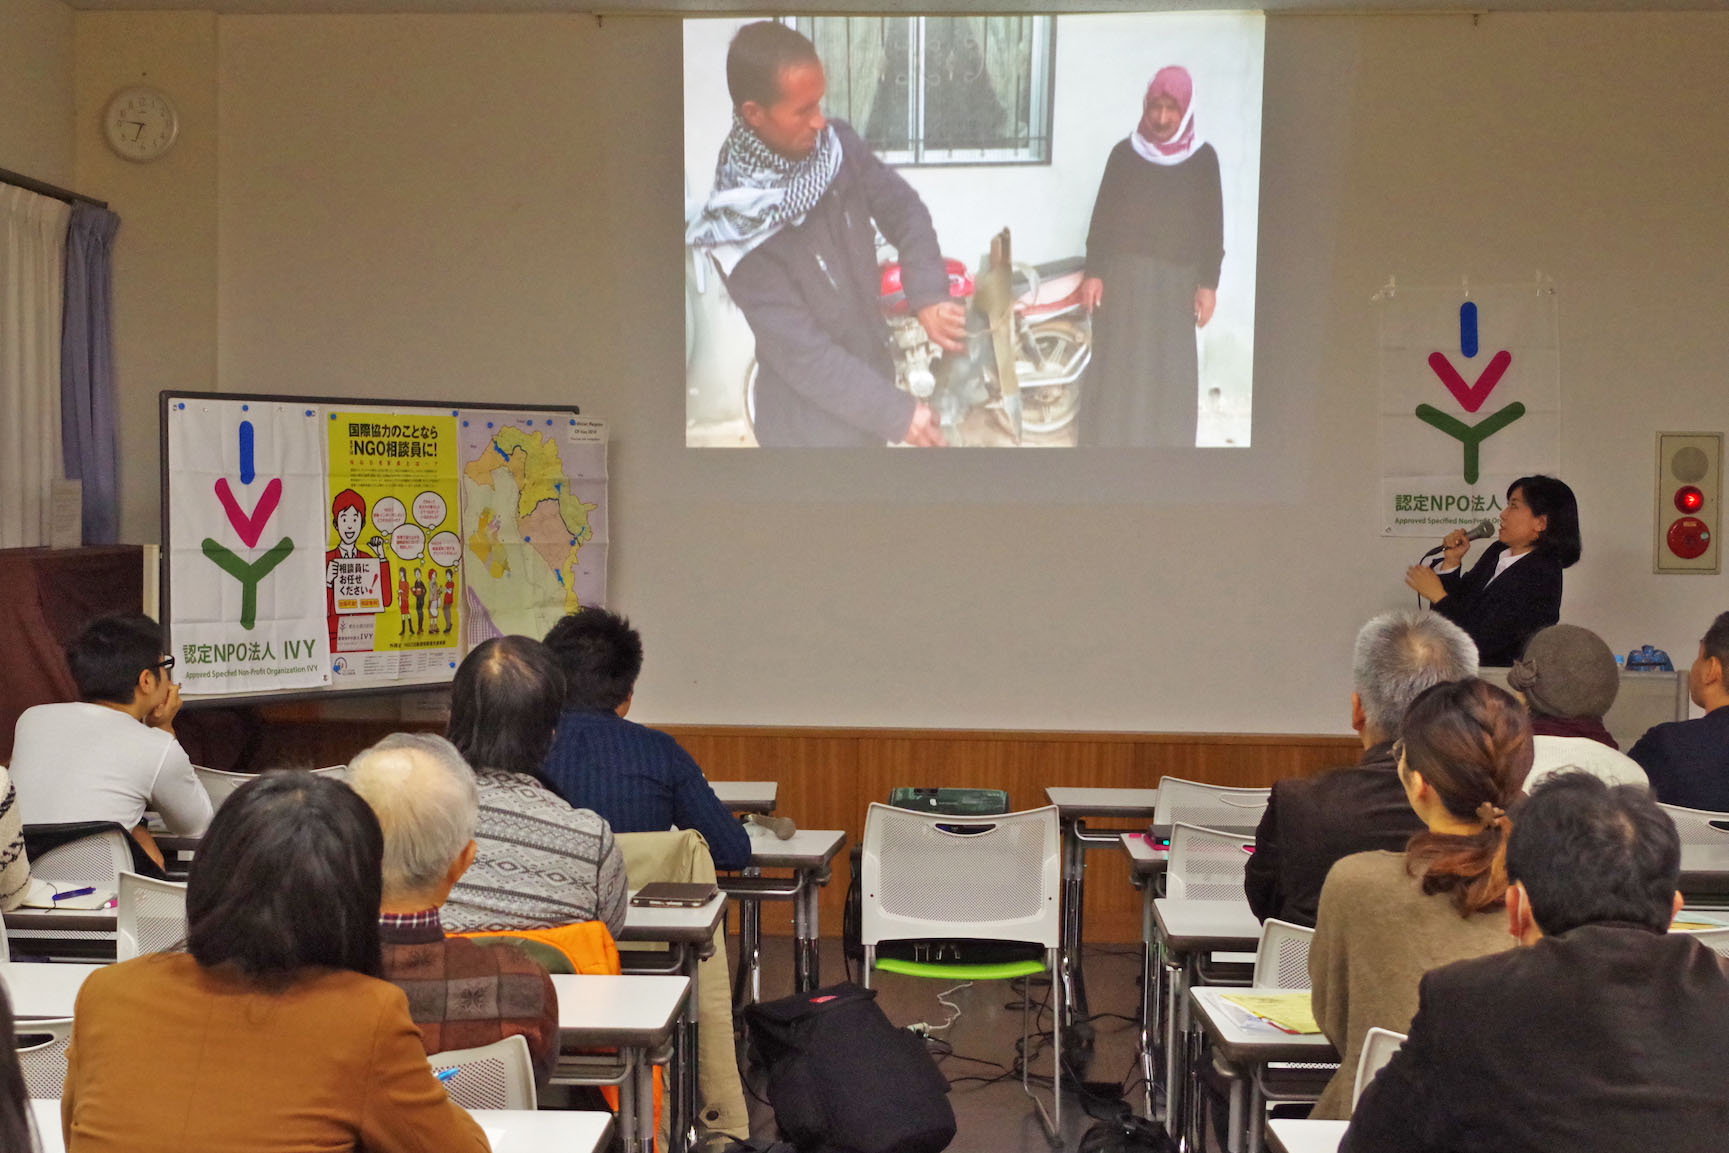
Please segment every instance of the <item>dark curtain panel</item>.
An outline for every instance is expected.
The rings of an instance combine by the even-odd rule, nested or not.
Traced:
[[[112,329],[112,245],[121,219],[113,212],[82,203],[73,205],[67,237],[61,375],[62,435],[65,476],[82,481],[83,542],[92,545],[116,543],[119,534],[117,408]]]

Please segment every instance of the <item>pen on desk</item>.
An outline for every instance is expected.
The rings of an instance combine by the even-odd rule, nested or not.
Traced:
[[[94,886],[90,886],[64,892],[53,893],[51,899],[56,901],[94,894],[95,890]]]

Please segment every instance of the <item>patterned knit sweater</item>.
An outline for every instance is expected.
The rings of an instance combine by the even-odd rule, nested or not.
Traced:
[[[16,799],[16,791],[4,766],[0,766],[0,909],[10,910],[19,906],[26,896],[29,878],[29,868],[22,832],[22,815]]]
[[[452,892],[442,911],[443,923],[452,932],[494,931],[527,928],[548,928],[580,921],[601,920],[616,937],[624,924],[628,895],[623,857],[605,820],[590,810],[577,808],[527,774],[481,769],[476,771],[479,797],[476,859]]]

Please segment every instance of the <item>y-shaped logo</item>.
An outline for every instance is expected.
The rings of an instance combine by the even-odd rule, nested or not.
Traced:
[[[247,561],[213,538],[205,538],[200,547],[207,558],[241,583],[243,592],[240,622],[243,629],[252,630],[256,621],[257,588],[260,582],[294,551],[293,540],[285,536],[254,561]],[[281,478],[271,478],[249,514],[242,510],[225,476],[215,482],[214,491],[232,526],[249,550],[256,547],[266,525],[280,503],[283,488]],[[239,426],[240,478],[243,486],[250,486],[256,478],[254,463],[254,427],[250,421],[242,421]]]
[[[1479,478],[1479,448],[1483,441],[1522,417],[1526,411],[1522,403],[1515,401],[1472,426],[1427,404],[1419,404],[1414,412],[1418,418],[1461,442],[1463,447],[1463,479],[1473,485]],[[1512,362],[1512,353],[1502,349],[1493,356],[1474,384],[1468,384],[1443,352],[1436,351],[1429,356],[1428,363],[1441,382],[1468,413],[1476,413],[1500,381]],[[1460,306],[1460,349],[1467,359],[1474,358],[1478,351],[1477,310],[1475,303],[1468,301]]]

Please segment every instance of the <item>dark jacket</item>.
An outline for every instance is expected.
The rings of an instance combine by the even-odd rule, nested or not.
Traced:
[[[1729,976],[1713,951],[1682,933],[1660,934],[1632,924],[1597,923],[1505,952],[1442,967],[1424,975],[1408,1040],[1361,1097],[1339,1153],[1641,1153],[1719,1153],[1729,1141]]]
[[[1366,749],[1357,765],[1327,770],[1314,777],[1276,782],[1257,830],[1255,851],[1245,867],[1244,890],[1253,913],[1262,921],[1272,917],[1313,928],[1322,888],[1332,865],[1345,856],[1371,850],[1403,851],[1411,836],[1425,827],[1412,809],[1397,775],[1389,741]]]
[[[896,388],[887,328],[880,309],[881,282],[875,244],[878,229],[898,250],[908,302],[914,311],[949,298],[947,277],[930,214],[914,189],[842,121],[831,121],[842,146],[843,160],[835,180],[799,225],[784,229],[742,258],[727,279],[728,292],[743,312],[755,335],[757,370],[754,429],[763,446],[879,446],[904,439],[916,405],[911,395]]]
[[[1492,582],[1499,558],[1508,546],[1497,541],[1467,573],[1460,569],[1440,577],[1448,596],[1433,603],[1433,610],[1462,627],[1478,646],[1480,665],[1506,667],[1521,657],[1528,639],[1539,630],[1559,622],[1562,596],[1562,566],[1544,548],[1533,549]]]
[[[1628,753],[1645,770],[1656,799],[1664,804],[1729,813],[1729,707],[1720,707],[1697,719],[1659,724],[1646,731]]]

